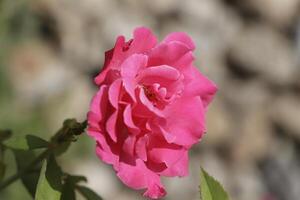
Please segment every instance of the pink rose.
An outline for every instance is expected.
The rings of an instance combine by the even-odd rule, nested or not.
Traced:
[[[156,199],[164,196],[166,193],[159,176],[188,176],[188,151],[202,136],[205,131],[205,114],[208,106],[217,90],[216,86],[199,72],[193,64],[194,59],[193,52],[195,45],[189,36],[184,33],[176,32],[169,34],[161,43],[157,43],[157,39],[149,29],[141,27],[134,30],[133,39],[126,42],[124,36],[119,36],[113,49],[105,53],[105,62],[102,70],[95,80],[100,89],[93,98],[88,115],[88,134],[97,141],[96,152],[100,159],[106,163],[112,165],[118,176],[124,184],[135,189],[147,189],[144,196]]]

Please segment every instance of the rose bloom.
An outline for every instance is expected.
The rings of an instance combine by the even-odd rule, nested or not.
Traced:
[[[166,192],[159,176],[175,177],[173,176],[188,176],[188,150],[200,140],[206,130],[205,125],[205,114],[208,106],[217,90],[216,86],[199,72],[193,64],[194,59],[193,52],[195,45],[187,34],[180,32],[175,32],[167,35],[161,43],[157,43],[157,39],[149,29],[142,27],[134,30],[133,39],[126,42],[124,36],[118,36],[114,48],[106,52],[104,65],[99,75],[94,79],[99,89],[91,101],[90,110],[88,114],[88,134],[96,140],[96,152],[99,158],[106,163],[112,165],[121,181],[128,186],[135,189],[146,189],[144,196],[155,199],[165,196]]]

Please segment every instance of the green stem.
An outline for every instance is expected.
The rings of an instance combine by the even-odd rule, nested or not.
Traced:
[[[14,182],[20,178],[29,171],[33,169],[32,168],[38,164],[48,156],[50,152],[51,152],[49,148],[43,152],[35,159],[25,168],[24,169],[19,171],[19,172],[12,176],[0,183],[0,190],[4,189],[6,187]]]

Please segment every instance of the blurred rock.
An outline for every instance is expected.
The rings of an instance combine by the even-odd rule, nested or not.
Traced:
[[[213,102],[208,110],[207,115],[206,122],[207,120],[207,133],[205,134],[203,139],[206,145],[210,147],[220,146],[225,144],[232,140],[233,135],[234,137],[233,130],[235,125],[232,114],[224,104],[225,103],[221,101],[221,99],[217,97]]]
[[[61,44],[61,56],[67,61],[75,67],[86,70],[90,70],[92,67],[101,66],[104,55],[106,40],[103,35],[102,29],[103,19],[114,5],[114,1],[96,0],[78,1],[75,3],[65,0],[60,1],[56,0],[44,0],[39,2],[39,5],[43,11],[47,13],[55,19],[57,23],[57,28],[60,36]]]
[[[21,104],[30,105],[41,104],[51,98],[60,94],[65,90],[68,83],[70,81],[74,78],[74,71],[68,69],[62,61],[57,58],[52,50],[43,44],[36,41],[29,41],[29,42],[15,48],[12,53],[11,56],[8,70],[12,85],[16,91],[16,100],[20,101]]]
[[[273,142],[271,125],[267,113],[267,109],[264,107],[258,107],[248,112],[244,117],[240,126],[240,132],[236,133],[235,141],[233,142],[231,147],[232,157],[235,163],[237,163],[239,167],[241,164],[245,165],[257,162],[258,161],[263,158],[270,153],[270,146]]]
[[[258,200],[263,199],[264,194],[266,193],[266,189],[262,183],[260,177],[259,171],[254,168],[253,166],[249,165],[244,166],[238,165],[234,165],[236,166],[231,169],[233,175],[229,178],[231,178],[233,183],[235,183],[236,184],[232,185],[233,191],[235,191],[234,196],[236,200],[241,200],[239,199],[248,200],[252,200],[256,199]]]
[[[290,96],[286,96],[278,98],[273,102],[273,106],[270,108],[272,120],[284,128],[287,132],[287,133],[292,134],[292,136],[296,138],[300,141],[300,125],[299,121],[300,111],[300,99],[295,96],[289,95]]]
[[[225,77],[224,60],[224,54],[232,42],[234,41],[242,26],[242,21],[232,9],[223,6],[221,2],[217,0],[192,0],[187,3],[183,4],[181,8],[182,16],[182,26],[178,26],[178,22],[173,24],[170,28],[165,29],[165,33],[172,31],[185,31],[189,33],[195,42],[197,48],[195,53],[196,57],[196,62],[202,71],[206,74],[213,80],[222,85]]]
[[[91,100],[96,91],[91,88],[91,84],[88,79],[83,76],[77,74],[74,78],[65,84],[65,88],[64,92],[59,95],[49,98],[47,103],[46,115],[49,127],[59,127],[63,121],[67,118],[75,118],[81,121],[85,121],[87,113],[89,109],[89,105]],[[53,128],[53,133],[55,130]]]
[[[149,9],[150,12],[156,15],[164,15],[175,11],[175,12],[184,4],[182,1],[178,0],[163,0],[165,1],[157,0],[153,0],[151,1],[145,1],[144,5],[145,7],[145,9]],[[138,2],[140,2],[139,0]]]
[[[298,13],[299,11],[300,1],[298,0],[263,0],[265,1],[257,0],[247,0],[246,2],[251,8],[255,10],[262,16],[268,20],[272,23],[281,27],[285,27],[291,24]]]
[[[295,146],[290,138],[282,137],[275,142],[271,147],[273,151],[271,155],[260,162],[260,167],[264,184],[273,195],[278,199],[298,200],[300,193],[299,189],[300,184],[299,180],[300,176],[299,167],[300,167],[299,158],[299,152]]]
[[[160,40],[169,33],[175,31],[183,31],[190,35],[196,44],[195,57],[195,66],[217,84],[219,89],[216,97],[207,112],[207,133],[199,144],[195,145],[190,153],[190,175],[183,178],[163,178],[169,195],[163,199],[177,200],[186,199],[199,200],[198,186],[200,165],[221,182],[231,195],[233,200],[261,200],[268,195],[278,199],[296,200],[299,195],[299,149],[300,129],[299,125],[300,107],[300,59],[300,25],[296,24],[300,0],[248,0],[244,1],[232,0],[191,0],[187,1],[171,0],[158,1],[118,0],[41,0],[30,3],[37,14],[37,21],[41,23],[39,32],[27,38],[33,38],[21,44],[13,40],[13,51],[9,58],[7,69],[16,103],[15,109],[19,118],[26,118],[31,109],[28,105],[43,104],[42,116],[47,120],[46,124],[54,130],[61,125],[62,120],[68,117],[85,118],[91,98],[95,92],[90,75],[102,66],[105,50],[112,48],[118,35],[125,35],[127,39],[131,38],[133,29],[138,26],[149,26]],[[89,185],[107,199],[143,199],[140,193],[129,189],[118,180],[110,166],[95,162],[93,156],[91,161],[83,161],[86,165],[78,164],[82,161],[73,160],[66,162],[66,170],[83,173],[89,177]],[[58,42],[53,45],[53,41],[45,39],[42,34],[38,40],[34,38],[53,25]],[[49,18],[52,23],[47,22],[43,17]],[[256,169],[260,166],[260,175]],[[72,158],[79,158],[76,153]]]
[[[280,34],[272,29],[266,26],[258,25],[260,26],[255,26],[247,27],[240,33],[233,45],[229,53],[230,58],[240,70],[243,70],[250,73],[254,73],[262,77],[262,79],[270,82],[277,85],[282,85],[290,83],[294,78],[295,73],[298,69],[297,68],[297,62],[296,55],[288,41]]]
[[[240,80],[236,80],[232,78],[232,80],[228,80],[222,85],[220,85],[219,95],[222,95],[225,100],[230,104],[230,109],[231,113],[235,113],[235,115],[241,114],[246,116],[251,110],[268,105],[270,100],[270,92],[263,82],[256,80],[246,82]]]

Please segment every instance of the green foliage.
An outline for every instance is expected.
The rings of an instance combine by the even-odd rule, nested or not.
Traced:
[[[36,168],[29,172],[25,174],[21,177],[21,180],[24,186],[33,198],[35,196],[35,192],[39,177],[40,171],[41,166],[36,166]],[[25,169],[28,165],[28,163],[30,163],[36,159],[36,156],[34,152],[33,151],[15,150],[13,151],[15,158],[18,172],[20,172]]]
[[[57,133],[53,136],[49,142],[39,137],[31,135],[12,137],[8,139],[12,134],[8,131],[0,131],[0,179],[4,175],[5,165],[3,162],[2,155],[5,149],[8,148],[12,150],[15,157],[17,168],[17,174],[1,182],[0,183],[0,190],[4,188],[19,178],[20,178],[23,184],[27,190],[35,200],[76,200],[76,189],[85,198],[88,200],[102,200],[102,198],[89,188],[77,184],[83,182],[87,182],[87,180],[84,176],[72,175],[63,172],[61,168],[56,161],[56,157],[66,151],[72,142],[77,141],[79,135],[83,133],[87,125],[86,121],[80,123],[73,119],[68,119],[63,123],[63,127],[57,131]],[[34,150],[39,149],[44,148],[43,152],[36,156]],[[43,160],[43,166],[39,165]]]
[[[4,178],[6,170],[6,164],[4,162],[4,158],[5,148],[3,144],[3,140],[4,141],[10,138],[12,134],[10,130],[0,130],[0,181]]]
[[[24,135],[26,136],[21,136],[13,137],[5,142],[3,143],[9,148],[19,150],[31,150],[40,148],[44,148],[48,147],[49,143],[41,138],[33,135]]]
[[[0,130],[0,143],[10,138],[12,134],[13,133],[9,130]]]
[[[220,183],[211,176],[202,168],[201,167],[200,177],[201,181],[200,188],[200,192],[201,200],[229,200],[229,196],[228,195]]]
[[[87,199],[85,200],[104,200],[99,196],[95,193],[95,192],[88,188],[84,186],[77,186],[78,191]]]
[[[75,190],[76,188],[76,184],[83,181],[86,182],[88,182],[87,181],[86,177],[82,176],[77,176],[66,174],[64,179],[64,183],[62,195],[61,200],[76,200]]]
[[[6,165],[1,161],[0,162],[0,182],[2,180],[5,174]]]
[[[45,160],[42,167],[39,179],[35,196],[35,200],[60,200],[62,188],[62,182],[61,178],[62,174],[61,168],[57,165],[56,161],[53,155],[51,156]]]
[[[87,125],[86,121],[85,121],[82,123],[77,122],[76,119],[68,119],[63,122],[63,127],[51,138],[51,142],[59,145],[55,148],[54,152],[57,157],[67,151],[70,146],[71,142],[75,142],[77,140],[77,136],[81,134],[84,130]]]

